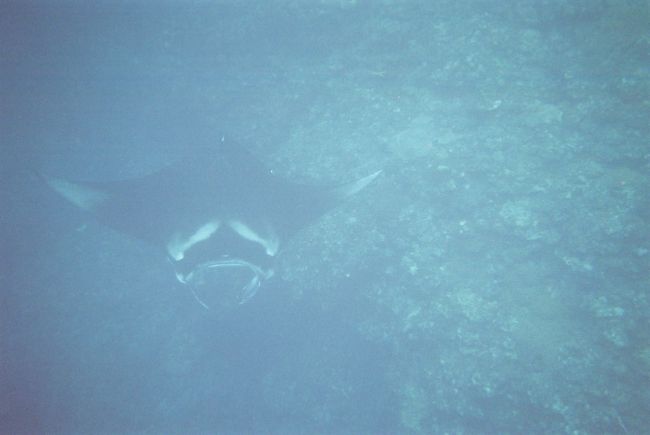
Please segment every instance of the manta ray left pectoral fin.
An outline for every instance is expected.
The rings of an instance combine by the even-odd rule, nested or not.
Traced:
[[[333,191],[334,194],[342,198],[346,198],[350,196],[354,195],[363,189],[371,183],[382,173],[382,170],[379,170],[371,174],[362,178],[346,184],[336,187]]]
[[[51,188],[70,202],[80,208],[85,210],[92,211],[108,200],[110,196],[108,193],[100,189],[92,187],[86,184],[72,182],[54,177],[42,176],[45,181]]]

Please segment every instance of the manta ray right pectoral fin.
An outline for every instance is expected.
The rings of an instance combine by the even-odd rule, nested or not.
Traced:
[[[54,190],[70,202],[80,208],[86,210],[91,211],[106,201],[110,196],[107,192],[89,186],[84,184],[71,182],[58,178],[43,176],[46,183]]]

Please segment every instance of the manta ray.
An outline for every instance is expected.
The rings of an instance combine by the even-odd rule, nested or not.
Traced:
[[[219,271],[234,270],[245,275],[238,303],[245,303],[255,295],[262,283],[273,276],[275,261],[282,248],[291,237],[347,198],[362,190],[379,175],[379,171],[348,183],[328,187],[301,184],[276,176],[247,150],[235,143],[222,139],[207,156],[191,156],[146,176],[111,182],[81,182],[41,175],[51,188],[77,207],[90,213],[101,223],[117,231],[147,242],[168,257],[178,281],[193,288],[205,284],[206,278]],[[195,297],[205,308],[209,307],[191,290]]]

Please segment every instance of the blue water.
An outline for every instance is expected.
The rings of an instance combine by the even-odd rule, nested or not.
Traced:
[[[373,433],[645,433],[650,425],[650,297],[650,144],[649,8],[647,1],[406,1],[392,0],[234,1],[210,2],[0,2],[0,433]],[[296,182],[330,186],[383,169],[383,174],[362,192],[318,219],[282,246],[275,275],[248,304],[206,311],[176,279],[163,251],[106,227],[57,195],[34,174],[38,172],[75,180],[106,181],[145,176],[188,156],[207,155],[222,138],[234,138],[279,177]],[[228,289],[215,287],[212,299]]]

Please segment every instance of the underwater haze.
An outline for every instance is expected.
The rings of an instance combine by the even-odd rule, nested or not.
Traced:
[[[650,13],[649,0],[385,0],[43,1],[0,1],[0,434],[238,434],[519,434],[523,433],[640,434],[650,428]],[[218,274],[197,290],[180,282],[165,251],[110,226],[66,200],[42,181],[42,176],[93,183],[140,179],[182,161],[203,161],[231,139],[274,176],[294,185],[333,186],[383,171],[362,190],[314,219],[282,243],[274,260],[274,273],[246,303],[234,303],[242,278]],[[156,212],[135,205],[122,216],[157,226],[181,210],[185,219],[210,201],[202,184],[191,177],[161,183]],[[296,198],[297,210],[274,196],[242,196],[234,186],[258,184],[247,164],[234,166],[225,185],[230,198],[253,201],[250,210],[292,220],[315,213],[308,200]],[[251,241],[256,235],[238,226],[241,238]]]

